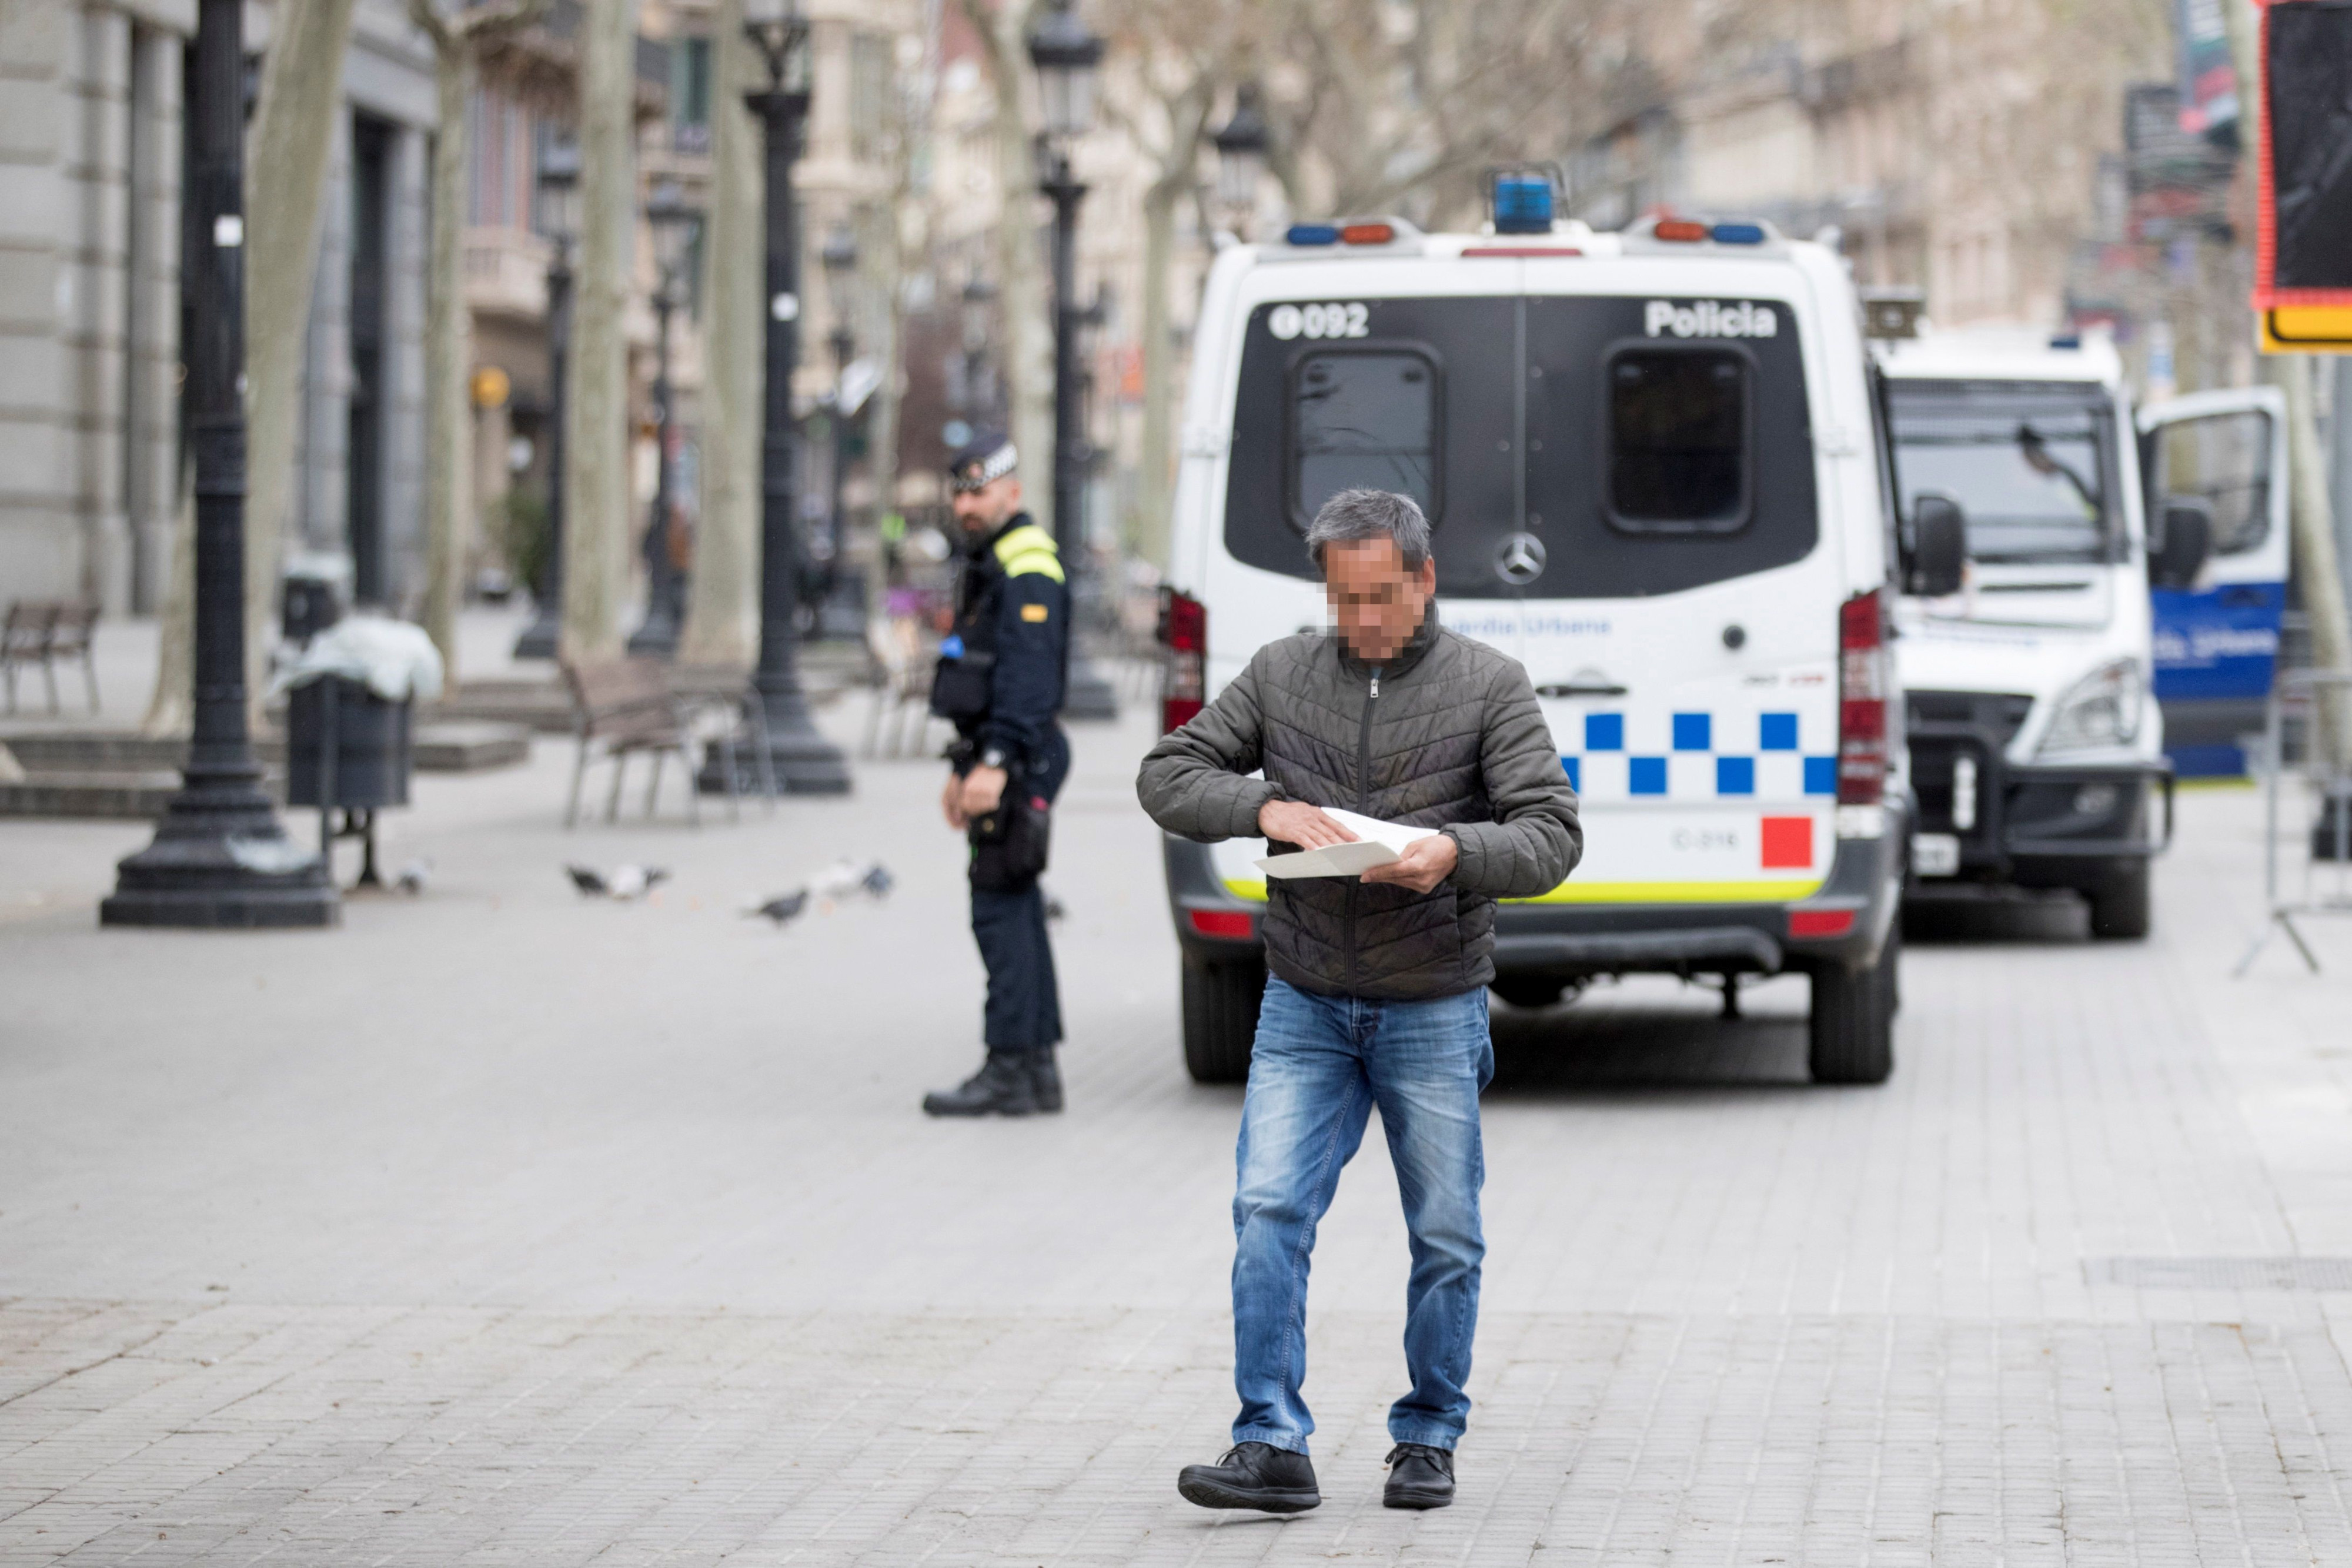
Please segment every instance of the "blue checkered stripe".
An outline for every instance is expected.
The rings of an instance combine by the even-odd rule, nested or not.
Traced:
[[[1594,712],[1568,722],[1581,727],[1581,750],[1563,751],[1561,762],[1572,786],[1587,800],[1602,800],[1654,798],[1682,800],[1730,800],[1749,798],[1834,797],[1837,761],[1833,751],[1806,750],[1805,744],[1833,746],[1833,735],[1804,733],[1831,727],[1825,718],[1807,726],[1794,711],[1766,712],[1724,716],[1706,712],[1675,712],[1669,716]]]

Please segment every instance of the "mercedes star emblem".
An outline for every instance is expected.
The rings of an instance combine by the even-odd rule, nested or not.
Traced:
[[[1540,576],[1546,566],[1546,549],[1541,540],[1530,533],[1519,532],[1506,537],[1496,552],[1496,571],[1504,581],[1515,586],[1524,586]]]

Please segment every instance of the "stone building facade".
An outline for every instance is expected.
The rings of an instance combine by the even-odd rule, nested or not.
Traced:
[[[163,594],[178,490],[179,203],[185,53],[195,23],[194,0],[14,0],[0,8],[0,597],[87,597],[114,613],[152,610]],[[305,354],[288,548],[340,560],[360,590],[394,605],[412,595],[422,568],[422,355],[425,184],[434,99],[430,61],[409,30],[399,0],[359,0],[344,76]],[[248,5],[247,47],[267,50],[270,7]]]

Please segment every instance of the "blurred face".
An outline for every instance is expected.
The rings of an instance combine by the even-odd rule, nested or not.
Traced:
[[[1425,560],[1418,570],[1408,570],[1398,545],[1390,538],[1326,544],[1322,551],[1327,591],[1336,626],[1349,652],[1362,662],[1380,664],[1396,657],[1418,629],[1434,590],[1434,560]]]
[[[1000,527],[1018,510],[1023,493],[1017,474],[1008,474],[988,483],[977,491],[958,491],[951,494],[950,504],[952,515],[969,535],[984,536]]]

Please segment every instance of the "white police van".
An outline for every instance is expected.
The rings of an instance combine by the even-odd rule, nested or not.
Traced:
[[[1443,622],[1519,658],[1534,681],[1584,815],[1586,855],[1570,882],[1498,912],[1495,991],[1514,1006],[1542,1007],[1595,977],[1641,970],[1721,977],[1731,1009],[1738,977],[1801,971],[1812,981],[1811,1071],[1819,1081],[1878,1082],[1890,1071],[1906,796],[1889,653],[1897,560],[1886,472],[1855,294],[1836,256],[1756,224],[1655,220],[1615,235],[1551,219],[1549,180],[1501,178],[1495,184],[1496,220],[1486,234],[1421,234],[1397,219],[1291,227],[1282,243],[1229,247],[1208,278],[1194,340],[1161,634],[1171,650],[1164,724],[1182,723],[1267,641],[1328,622],[1323,595],[1301,534],[1325,497],[1364,485],[1412,494],[1432,519]],[[1168,841],[1168,885],[1183,958],[1184,1048],[1195,1078],[1228,1081],[1244,1072],[1263,977],[1256,924],[1265,895],[1254,840],[1207,846]]]
[[[2235,422],[2261,414],[2275,390],[2210,393],[2133,413],[2119,358],[2105,339],[2053,342],[2008,331],[1932,333],[1885,346],[1885,396],[1900,513],[1907,528],[1925,507],[1959,513],[1967,561],[1957,592],[1904,598],[1898,610],[1897,674],[1905,694],[1915,813],[1908,898],[1921,903],[2016,888],[2074,888],[2086,898],[2095,935],[2137,939],[2149,931],[2151,860],[2169,841],[2174,767],[2166,754],[2166,718],[2155,700],[2160,629],[2150,600],[2197,598],[2193,584],[2208,573],[2216,505],[2238,517],[2245,498],[2225,490],[2212,451],[2242,445]],[[2154,530],[2144,498],[2164,467],[2173,473]],[[2216,478],[2213,494],[2190,494],[2199,476]]]

